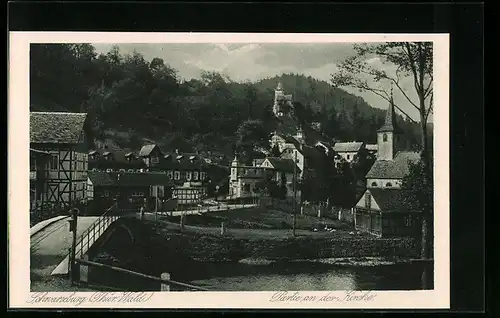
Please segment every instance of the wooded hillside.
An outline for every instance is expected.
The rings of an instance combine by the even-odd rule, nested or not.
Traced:
[[[31,111],[55,111],[88,112],[97,136],[120,147],[137,150],[146,141],[152,141],[167,149],[178,149],[182,151],[205,150],[218,150],[230,155],[245,129],[237,129],[250,119],[258,119],[266,133],[273,131],[275,123],[272,113],[274,90],[278,81],[282,82],[286,93],[294,95],[295,104],[300,106],[303,120],[308,123],[319,122],[324,133],[335,139],[348,141],[357,140],[375,144],[376,131],[382,124],[385,111],[371,107],[361,98],[335,88],[326,82],[297,74],[282,74],[253,83],[236,83],[214,72],[203,72],[201,78],[182,82],[177,76],[177,71],[169,66],[167,61],[157,58],[147,62],[139,52],[123,56],[117,47],[113,47],[107,54],[96,54],[94,47],[88,44],[33,44],[31,48],[30,59]],[[419,139],[417,125],[399,117],[400,124],[405,131],[410,147],[414,147]]]

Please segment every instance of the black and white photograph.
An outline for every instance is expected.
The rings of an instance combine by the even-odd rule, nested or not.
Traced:
[[[332,292],[332,297],[370,298],[371,291],[433,291],[436,287],[436,190],[435,124],[439,126],[438,107],[449,107],[436,101],[436,64],[448,62],[436,60],[436,38],[384,37],[345,41],[283,41],[278,34],[275,41],[176,41],[127,42],[125,37],[106,42],[98,38],[29,43],[29,212],[29,293],[45,298],[53,292],[117,294],[138,298],[159,292],[268,292],[271,303],[318,296],[299,296],[295,291]]]

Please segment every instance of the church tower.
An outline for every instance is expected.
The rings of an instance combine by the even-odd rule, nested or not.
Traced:
[[[394,112],[393,90],[391,85],[391,97],[388,109],[387,110],[384,124],[377,132],[377,143],[378,145],[377,160],[393,160],[401,144],[402,133],[403,133],[402,129],[397,125],[395,111]]]

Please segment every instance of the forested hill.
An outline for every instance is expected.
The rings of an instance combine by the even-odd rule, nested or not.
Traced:
[[[253,83],[236,83],[214,72],[203,72],[200,78],[182,82],[177,76],[177,71],[169,66],[167,61],[157,58],[147,62],[139,52],[123,56],[115,46],[106,54],[96,54],[94,47],[88,44],[36,44],[31,46],[30,59],[31,111],[56,111],[87,112],[99,138],[122,148],[137,149],[146,141],[153,141],[166,148],[186,151],[199,150],[218,150],[231,154],[241,140],[258,139],[273,130],[276,121],[272,113],[275,86],[281,81],[287,94],[294,94],[294,99],[301,106],[303,120],[307,122],[320,121],[325,134],[340,140],[359,140],[374,143],[377,130],[383,122],[384,111],[370,107],[364,100],[339,89],[334,88],[326,82],[295,74],[285,74]],[[406,131],[411,143],[416,144],[418,127],[400,118],[401,124]],[[247,131],[240,126],[250,119],[259,119],[260,125],[247,125],[242,127],[256,127],[262,131]]]

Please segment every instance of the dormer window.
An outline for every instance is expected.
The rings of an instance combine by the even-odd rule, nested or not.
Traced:
[[[196,156],[191,156],[188,158],[192,161],[194,161],[196,158]]]
[[[176,160],[179,160],[177,161],[182,160],[183,156],[184,155],[178,155],[176,158]]]

